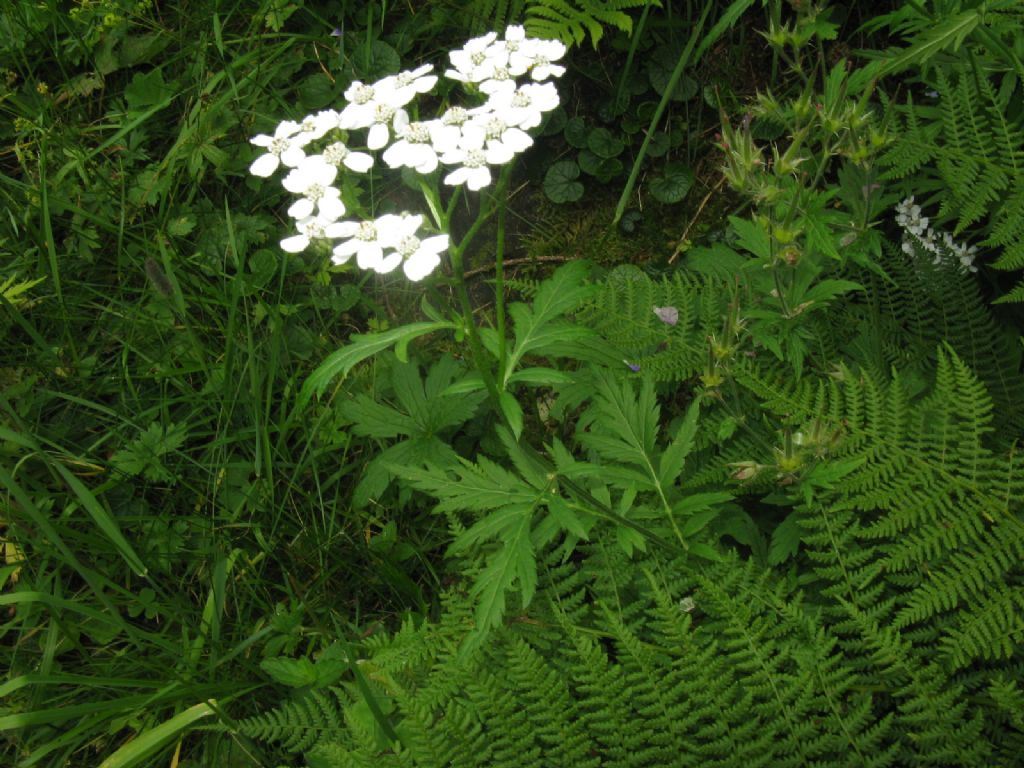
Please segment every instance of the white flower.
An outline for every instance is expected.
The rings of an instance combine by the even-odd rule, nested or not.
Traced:
[[[365,173],[373,166],[373,157],[367,153],[349,150],[343,142],[334,142],[326,147],[321,155],[315,156],[310,156],[310,159],[316,157],[333,166],[338,167],[342,165],[358,173]]]
[[[376,94],[374,88],[359,81],[354,81],[344,93],[344,98],[348,103],[339,115],[338,123],[340,128],[347,130],[366,128],[374,122],[376,101],[375,100]]]
[[[281,183],[288,191],[304,196],[288,209],[288,214],[296,219],[305,219],[318,210],[321,219],[334,222],[345,213],[345,207],[340,198],[340,191],[331,185],[337,174],[337,167],[314,157],[309,158],[288,174]]]
[[[449,244],[449,235],[443,234],[421,240],[414,235],[409,235],[402,239],[396,246],[396,252],[404,258],[403,269],[407,277],[413,281],[419,281],[431,273],[440,263],[439,253],[447,249]]]
[[[558,41],[527,38],[523,26],[510,26],[506,29],[504,45],[509,54],[508,67],[513,76],[518,76],[530,71],[532,78],[537,81],[544,80],[551,76],[558,77],[565,73],[565,68],[550,63],[561,58],[566,52],[565,45]]]
[[[952,258],[955,259],[957,268],[962,272],[978,272],[977,268],[974,264],[975,256],[977,252],[977,246],[971,246],[969,247],[965,244],[957,243],[950,238],[951,242],[949,246]]]
[[[405,71],[398,74],[386,77],[374,84],[373,89],[379,97],[396,108],[406,105],[418,94],[429,92],[434,86],[438,79],[436,75],[429,74],[433,69],[432,65],[427,64],[410,71]]]
[[[565,46],[557,41],[540,41],[539,51],[535,53],[533,63],[530,69],[530,74],[533,80],[538,81],[545,80],[550,77],[561,77],[566,71],[564,66],[550,63],[560,58],[565,52]]]
[[[488,147],[497,149],[504,155],[506,151],[510,153],[509,159],[514,155],[522,152],[533,144],[533,139],[522,130],[514,126],[509,125],[501,118],[500,113],[496,112],[486,116],[482,116],[474,121],[474,125],[478,126],[483,130]]]
[[[433,146],[438,153],[442,154],[456,150],[462,135],[462,127],[473,118],[469,110],[462,107],[456,106],[450,108],[437,120],[429,121],[429,128]],[[481,111],[481,115],[488,110],[479,107],[474,113]]]
[[[921,208],[914,203],[914,197],[908,197],[896,206],[896,221],[904,230],[901,246],[902,251],[911,257],[920,258],[924,252],[932,254],[932,266],[956,267],[960,272],[977,272],[977,267],[973,264],[978,247],[958,243],[949,232],[939,232],[933,228],[928,227],[929,219],[921,215]]]
[[[281,163],[289,167],[295,167],[302,161],[305,155],[302,149],[302,144],[292,139],[301,129],[300,124],[294,121],[282,121],[277,127],[273,136],[262,134],[254,137],[249,141],[254,145],[266,148],[267,152],[256,159],[251,165],[249,170],[252,174],[262,177],[269,177],[278,168]]]
[[[494,64],[490,76],[486,79],[482,80],[479,85],[480,91],[487,94],[493,94],[501,92],[510,92],[515,91],[517,84],[513,75],[505,65]]]
[[[458,146],[442,155],[441,160],[445,165],[462,165],[444,178],[444,184],[457,185],[465,183],[470,190],[476,191],[491,183],[490,165],[501,165],[511,160],[515,153],[503,143],[486,143],[486,133],[483,128],[473,123],[468,123],[464,126]]]
[[[315,140],[321,138],[331,130],[338,127],[339,114],[333,110],[324,110],[313,115],[309,115],[304,118],[294,139],[300,146],[304,146]]]
[[[379,89],[375,86],[367,86],[357,81],[345,91],[345,96],[350,102],[340,113],[338,121],[339,127],[346,130],[369,128],[367,146],[371,149],[380,149],[386,145],[390,136],[389,125],[397,115],[406,113],[402,107],[406,102],[402,101],[403,93],[391,87]]]
[[[403,167],[410,167],[423,174],[430,174],[438,167],[438,153],[433,145],[430,123],[418,122],[409,123],[408,116],[403,113],[395,117],[394,128],[399,140],[392,144],[383,154],[383,158],[390,168]]]
[[[536,84],[528,83],[513,91],[499,91],[492,94],[486,105],[487,109],[499,115],[508,125],[528,130],[541,124],[543,114],[556,108],[559,103],[558,93],[553,83]]]
[[[283,250],[292,253],[297,253],[307,248],[312,241],[316,240],[333,238],[339,236],[337,229],[339,225],[335,222],[315,216],[310,216],[296,222],[299,234],[282,240],[280,244]]]
[[[404,237],[415,232],[422,220],[422,216],[410,217],[403,217],[391,214],[387,214],[372,221],[338,223],[334,231],[338,237],[346,237],[351,239],[337,245],[333,250],[332,260],[337,264],[343,264],[356,254],[358,266],[363,269],[370,269],[383,273],[390,272],[401,263],[402,257],[394,252],[385,257],[384,248],[392,248]],[[408,219],[416,219],[412,223]]]
[[[914,196],[907,198],[897,205],[897,215],[896,220],[898,225],[912,234],[920,237],[928,227],[929,219],[921,216],[921,209],[919,205],[914,204]]]
[[[445,75],[450,78],[468,83],[478,83],[490,78],[494,71],[495,66],[506,66],[509,53],[502,44],[495,44],[497,33],[491,32],[486,35],[469,40],[461,49],[450,52],[449,57],[454,68],[446,70]]]

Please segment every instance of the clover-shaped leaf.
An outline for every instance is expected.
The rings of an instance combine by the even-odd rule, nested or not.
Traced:
[[[623,150],[625,145],[620,139],[616,137],[606,128],[597,128],[589,132],[587,139],[587,148],[596,155],[601,158],[613,158],[619,155]]]
[[[564,135],[568,143],[579,150],[587,147],[590,130],[586,125],[583,119],[579,117],[573,117],[566,122],[564,130]]]
[[[651,136],[647,148],[647,155],[651,157],[660,157],[666,154],[670,147],[670,137],[665,131],[655,131]]]
[[[647,72],[652,88],[660,95],[664,95],[679,58],[680,52],[675,46],[663,45],[655,49],[648,60]],[[676,83],[670,98],[674,101],[686,101],[693,98],[697,94],[699,87],[697,81],[683,74]]]
[[[617,158],[603,158],[588,150],[583,150],[578,157],[578,163],[581,170],[586,173],[595,177],[603,183],[607,183],[624,171],[623,163]]]
[[[668,163],[665,168],[662,175],[654,179],[650,185],[651,194],[660,202],[668,204],[680,202],[688,193],[694,182],[694,173],[687,167],[677,163]]]
[[[582,183],[577,180],[581,170],[575,161],[567,160],[553,164],[546,173],[543,185],[544,191],[547,196],[552,202],[559,203],[573,202],[579,200],[583,193],[584,188]]]

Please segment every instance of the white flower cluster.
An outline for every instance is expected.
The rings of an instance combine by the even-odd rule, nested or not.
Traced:
[[[405,107],[419,95],[431,91],[438,80],[430,64],[392,75],[368,85],[356,80],[344,93],[346,104],[341,111],[324,110],[298,121],[283,121],[272,135],[257,135],[250,142],[266,150],[249,167],[252,174],[268,178],[282,166],[288,170],[281,183],[299,198],[287,210],[295,221],[297,233],[281,241],[283,250],[299,253],[316,240],[334,241],[332,261],[343,265],[355,254],[358,267],[388,274],[400,265],[409,279],[418,281],[434,270],[449,242],[447,233],[419,239],[422,215],[388,214],[371,221],[342,221],[347,209],[335,184],[339,173],[365,174],[374,166],[374,155],[348,147],[353,131],[366,130],[365,150],[382,151],[383,162],[392,169],[406,167],[427,175],[442,165],[454,168],[444,176],[443,183],[478,190],[492,183],[491,167],[505,164],[534,143],[527,131],[540,125],[543,114],[559,105],[557,89],[547,78],[564,74],[564,67],[554,64],[567,50],[559,41],[529,39],[521,26],[509,26],[502,41],[493,33],[468,41],[462,49],[449,53],[452,66],[444,75],[487,97],[486,102],[470,109],[454,105],[434,120],[413,121]],[[527,75],[530,81],[520,85],[516,79]]]
[[[924,251],[933,255],[932,264],[937,266],[946,265],[954,266],[962,272],[978,272],[974,263],[977,247],[956,242],[948,232],[939,232],[928,226],[930,218],[922,216],[921,207],[914,203],[914,197],[910,196],[896,206],[896,222],[904,231],[901,248],[907,255],[914,256]]]

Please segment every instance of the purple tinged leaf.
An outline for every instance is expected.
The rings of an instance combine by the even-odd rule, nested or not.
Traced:
[[[664,307],[654,307],[653,310],[660,320],[669,325],[673,326],[677,325],[679,313],[677,308],[670,306]]]
[[[631,371],[635,373],[640,371],[640,365],[632,363],[624,359],[623,362],[629,367]]]

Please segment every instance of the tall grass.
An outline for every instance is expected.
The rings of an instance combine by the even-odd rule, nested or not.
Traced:
[[[282,199],[248,186],[249,136],[275,119],[339,96],[338,67],[359,67],[344,57],[345,38],[331,38],[327,5],[227,4],[211,0],[166,4],[114,0],[4,4],[0,62],[4,74],[0,239],[4,277],[35,286],[2,294],[0,382],[0,523],[5,541],[0,572],[3,664],[10,672],[0,691],[0,765],[94,765],[114,754],[116,765],[141,765],[168,751],[182,765],[264,765],[257,749],[217,735],[178,742],[185,726],[211,712],[243,714],[275,698],[258,664],[267,655],[322,649],[342,632],[365,633],[399,611],[429,609],[429,541],[400,553],[406,564],[376,536],[393,517],[389,508],[351,509],[353,473],[367,447],[351,439],[330,405],[292,416],[291,399],[310,368],[352,331],[387,319],[374,285],[331,275],[323,264],[285,256],[277,247]],[[164,723],[155,742],[117,749]]]

